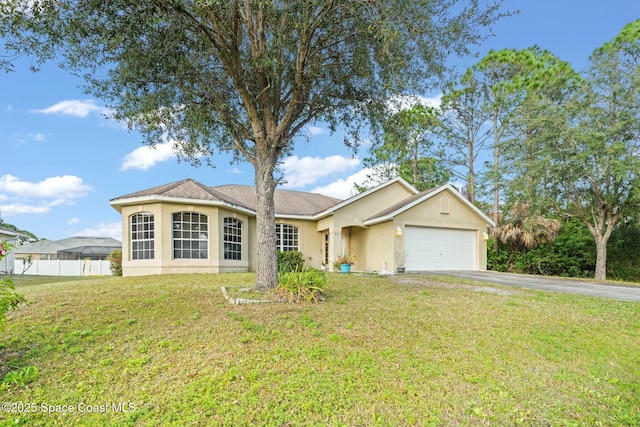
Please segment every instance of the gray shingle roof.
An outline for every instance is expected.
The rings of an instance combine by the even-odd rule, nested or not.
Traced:
[[[283,215],[313,215],[323,211],[336,204],[341,202],[342,200],[314,193],[276,189],[274,197],[275,210],[276,214]],[[212,188],[238,202],[242,205],[254,211],[256,210],[257,198],[255,191],[255,187],[238,185],[225,185]]]
[[[120,248],[122,244],[121,242],[115,239],[107,237],[90,237],[77,236],[55,241],[51,240],[43,240],[18,246],[15,251],[17,253],[56,253],[68,249],[82,247],[90,247],[88,246],[98,247]]]
[[[20,234],[14,231],[0,226],[0,234],[2,234],[8,236],[14,237]]]
[[[192,179],[185,179],[183,180],[132,193],[112,199],[114,200],[150,196],[161,196],[177,198],[183,198],[201,200],[223,200],[224,196]]]
[[[18,246],[14,252],[21,253],[55,253],[60,250],[67,248],[56,241],[48,240],[41,240],[39,241]]]
[[[159,196],[171,198],[213,201],[218,201],[256,211],[257,199],[255,192],[255,187],[239,185],[227,185],[212,187],[207,187],[190,178],[180,181],[121,196],[110,201],[125,201],[126,199]],[[309,216],[323,211],[341,202],[342,200],[318,194],[313,193],[276,189],[274,199],[276,215],[294,215]]]

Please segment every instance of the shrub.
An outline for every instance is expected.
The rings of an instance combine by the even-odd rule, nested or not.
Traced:
[[[111,271],[114,276],[122,276],[122,251],[119,249],[115,249],[109,254],[110,268]]]
[[[562,224],[558,234],[553,242],[542,244],[535,248],[517,251],[503,243],[499,243],[497,253],[494,249],[492,240],[488,245],[488,268],[491,270],[543,275],[578,277],[592,277],[595,267],[595,246],[593,238],[585,226],[578,219],[570,219]]]
[[[607,277],[611,279],[633,281],[637,282],[640,281],[640,257],[637,256],[640,254],[640,227],[636,221],[631,221],[628,223],[624,223],[618,226],[613,232],[607,246]]]
[[[0,282],[0,328],[1,330],[6,318],[6,313],[10,310],[16,310],[20,303],[26,302],[24,297],[16,292],[14,283],[12,279],[2,279]],[[0,260],[9,254],[13,247],[9,242],[0,241]]]
[[[18,308],[19,304],[26,302],[26,299],[15,291],[15,286],[13,280],[9,279],[2,279],[0,282],[0,329],[1,329],[6,318],[6,313],[10,310],[14,310]]]
[[[310,270],[285,272],[279,275],[279,285],[275,290],[289,301],[294,302],[318,302],[323,298],[322,294],[326,281],[326,276],[324,272],[314,269],[308,269]]]
[[[293,272],[302,272],[305,268],[305,264],[304,257],[302,253],[298,251],[277,251],[278,263],[278,270],[280,273]]]

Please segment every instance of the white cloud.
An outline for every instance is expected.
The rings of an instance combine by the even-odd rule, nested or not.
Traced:
[[[91,187],[83,183],[82,178],[68,175],[51,177],[39,182],[35,183],[24,181],[12,175],[8,174],[0,177],[0,192],[9,193],[24,198],[63,199],[70,199],[85,196],[91,189]]]
[[[360,160],[356,158],[349,158],[338,155],[331,156],[323,158],[306,156],[301,158],[294,155],[284,160],[280,168],[282,171],[287,182],[283,187],[288,188],[298,188],[315,183],[323,178],[331,176],[337,173],[343,173],[356,167],[360,164]]]
[[[38,205],[31,205],[27,204],[13,203],[15,204],[0,205],[0,212],[4,216],[13,216],[23,214],[41,214],[49,212],[51,208],[51,204],[45,203]]]
[[[165,143],[156,144],[155,147],[145,146],[140,147],[129,153],[123,159],[120,170],[133,169],[137,169],[146,170],[153,166],[157,163],[165,161],[175,157],[173,150],[173,145],[170,141]]]
[[[48,114],[53,114],[68,115],[78,117],[85,117],[94,112],[106,112],[107,109],[96,105],[94,100],[65,100],[46,108],[39,110],[32,110],[33,113]]]
[[[317,193],[341,199],[346,199],[357,194],[354,185],[356,183],[361,184],[367,180],[368,176],[375,172],[373,169],[365,168],[345,178],[337,180],[327,185],[314,188],[309,192]]]
[[[33,141],[40,142],[45,140],[45,135],[41,133],[36,133],[38,134],[28,134],[28,135]]]
[[[73,235],[89,236],[94,237],[110,237],[122,241],[122,226],[121,222],[100,222],[98,225],[82,230],[73,233]]]
[[[73,204],[72,199],[85,196],[92,188],[84,183],[81,178],[70,175],[51,177],[36,183],[24,181],[17,177],[7,174],[0,177],[0,201],[9,202],[0,206],[0,212],[4,215],[10,216],[22,214],[42,214],[50,211],[53,207],[64,204]]]
[[[67,224],[72,225],[78,224],[80,221],[80,219],[76,217],[71,217],[67,222]]]
[[[312,136],[321,135],[326,133],[325,129],[321,127],[310,125],[305,128],[308,134],[308,135]]]

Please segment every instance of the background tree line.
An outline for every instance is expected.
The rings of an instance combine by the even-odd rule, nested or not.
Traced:
[[[374,140],[365,164],[375,171],[363,188],[392,176],[400,176],[420,189],[426,189],[453,179],[461,182],[465,195],[489,214],[497,225],[492,231],[489,267],[498,270],[606,278],[607,273],[616,278],[640,280],[637,263],[638,209],[640,198],[640,150],[640,19],[625,26],[615,38],[592,52],[587,69],[580,73],[552,53],[535,46],[528,49],[491,51],[454,82],[444,87],[440,108],[425,107],[418,100],[408,110],[391,107],[380,137]]]

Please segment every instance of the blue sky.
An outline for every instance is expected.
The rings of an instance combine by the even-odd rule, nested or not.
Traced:
[[[196,168],[187,163],[178,163],[166,145],[154,150],[143,147],[140,134],[128,132],[121,124],[104,118],[105,111],[102,101],[82,93],[81,80],[70,76],[53,64],[46,64],[37,74],[29,71],[30,59],[23,58],[16,62],[14,72],[0,74],[0,214],[4,220],[43,238],[55,240],[78,235],[121,237],[120,215],[109,204],[110,199],[136,191],[186,178],[192,178],[210,186],[232,183],[253,185],[253,172],[249,164],[230,165],[228,157],[215,158],[216,169],[205,166]],[[592,51],[617,35],[624,25],[640,17],[640,0],[505,0],[505,6],[521,13],[503,20],[494,27],[495,36],[480,47],[480,55],[490,49],[521,48],[537,45],[572,63],[576,70],[583,70]],[[360,158],[364,153],[355,156],[343,146],[341,133],[331,135],[322,125],[307,128],[309,142],[297,142],[293,156],[284,161],[283,169],[288,189],[319,192],[337,197],[349,197],[355,181],[362,182],[364,173]],[[473,64],[477,59],[465,58],[459,61],[464,66]]]

